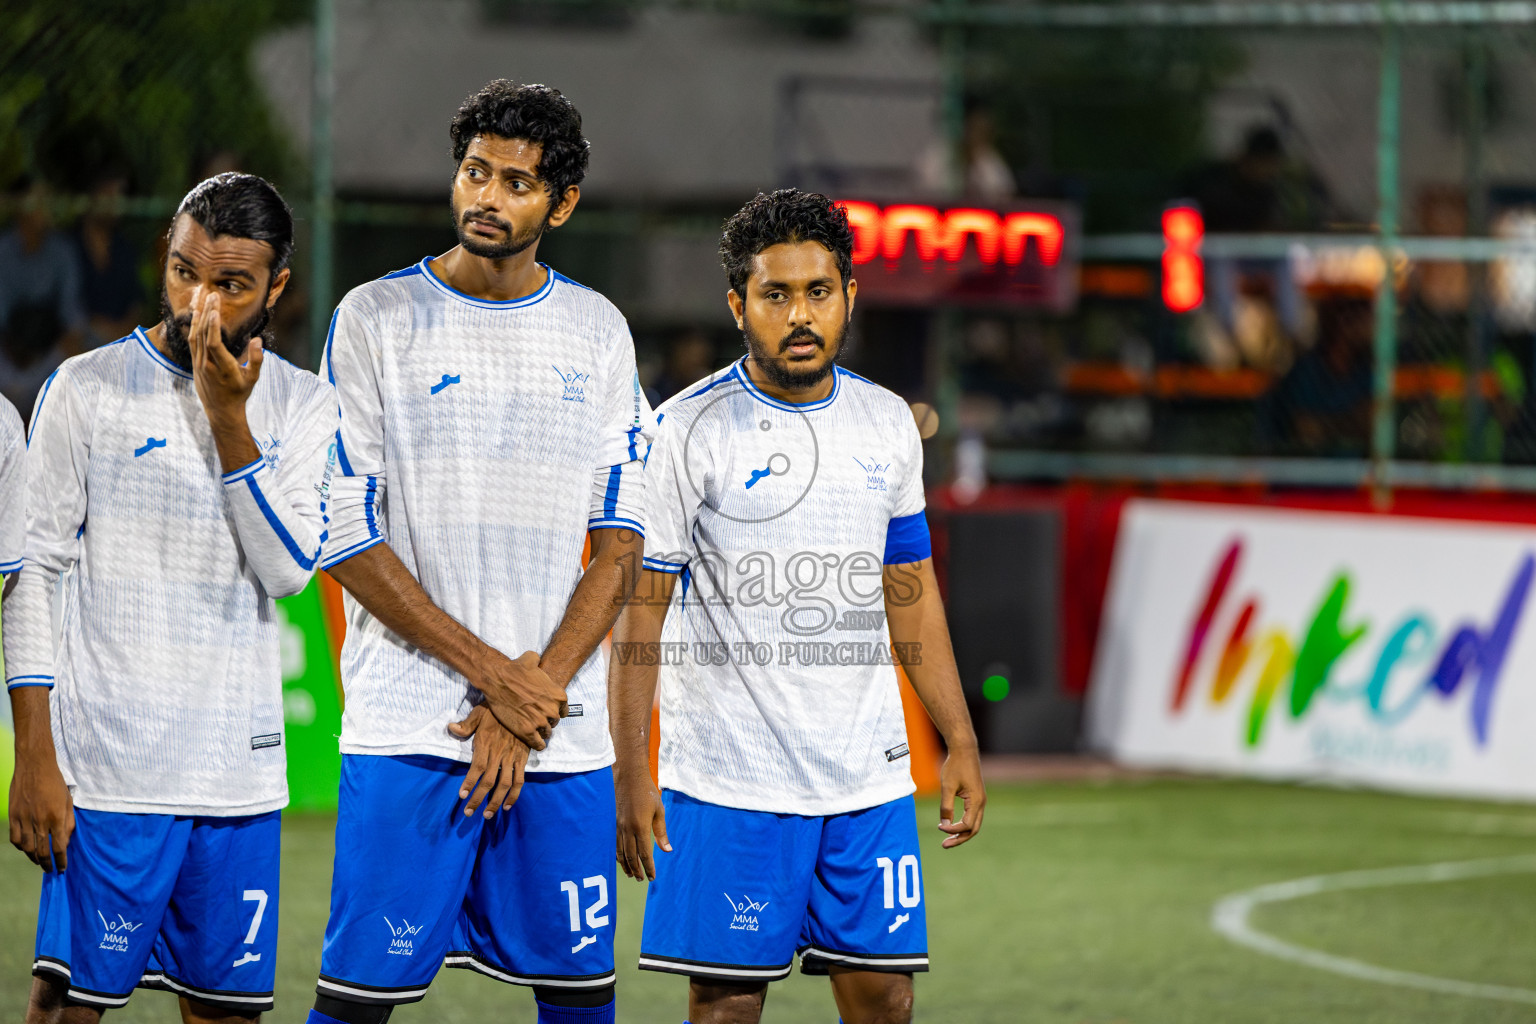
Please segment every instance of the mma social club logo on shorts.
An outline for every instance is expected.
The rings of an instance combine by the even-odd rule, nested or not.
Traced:
[[[142,927],[142,923],[129,922],[123,915],[118,914],[115,920],[108,920],[98,909],[97,914],[103,925],[104,931],[98,949],[126,953],[131,935]]]
[[[767,901],[760,903],[756,902],[744,895],[739,902],[727,893],[725,897],[732,907],[733,915],[729,926],[731,930],[739,930],[753,932],[757,932],[759,928],[758,915],[769,905]]]
[[[423,925],[412,925],[406,920],[402,918],[402,923],[399,927],[395,925],[386,916],[384,919],[391,933],[391,941],[387,951],[388,955],[414,956],[413,939],[424,929]]]

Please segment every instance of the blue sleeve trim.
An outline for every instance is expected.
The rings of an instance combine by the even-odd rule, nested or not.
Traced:
[[[672,574],[682,573],[686,568],[686,563],[673,563],[647,556],[643,560],[643,567],[650,570]]]
[[[641,523],[635,520],[622,517],[602,517],[590,519],[587,527],[589,532],[596,529],[613,528],[628,528],[644,536],[644,529]]]
[[[7,691],[19,688],[30,687],[43,687],[51,689],[54,685],[54,677],[50,675],[23,675],[7,678],[6,683]]]
[[[335,433],[339,465],[344,475],[349,477],[356,476],[345,453],[344,445],[340,428]],[[338,420],[341,414],[338,411]]]
[[[6,575],[18,572],[22,569],[24,560],[18,559],[11,562],[0,563],[0,575]]]
[[[603,518],[612,518],[617,516],[617,502],[622,476],[622,466],[612,466],[610,470],[603,505]]]
[[[377,538],[381,537],[381,533],[378,527],[375,511],[375,504],[377,497],[377,477],[370,475],[367,479],[367,485],[365,495],[365,518],[370,537]]]
[[[60,369],[55,369],[45,381],[39,393],[26,436],[26,445],[29,449],[33,430],[39,421],[43,406],[53,382],[58,375]]]
[[[887,565],[916,563],[931,558],[931,540],[924,510],[910,515],[891,519],[888,526],[883,562]]]
[[[259,456],[256,460],[236,470],[224,474],[222,480],[224,484],[236,483],[254,474],[265,465],[265,459]]]
[[[247,477],[245,481],[258,507],[279,539],[301,569],[309,571],[314,568],[319,555],[318,547],[314,555],[306,558],[304,552],[300,549],[266,499],[254,477]]]
[[[628,454],[630,461],[635,461],[638,457],[636,443],[636,437],[642,428],[638,423],[631,426],[627,431],[627,440]]]
[[[328,569],[348,559],[377,544],[383,543],[384,537],[371,537],[357,543],[325,559],[320,565],[320,569]]]

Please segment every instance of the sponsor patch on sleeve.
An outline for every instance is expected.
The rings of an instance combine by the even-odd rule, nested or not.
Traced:
[[[892,762],[901,758],[908,756],[909,750],[907,743],[903,743],[895,747],[889,749],[884,752],[888,762]]]
[[[251,749],[254,750],[280,746],[282,742],[282,733],[271,733],[251,737]]]

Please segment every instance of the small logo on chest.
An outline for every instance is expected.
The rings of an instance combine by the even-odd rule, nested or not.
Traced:
[[[891,462],[881,463],[871,458],[867,461],[854,456],[854,460],[865,472],[867,489],[883,492],[887,490],[886,475],[890,467]]]
[[[430,387],[430,394],[435,396],[450,386],[461,383],[461,375],[451,375],[444,373],[440,381]]]
[[[158,439],[151,437],[147,437],[144,445],[134,450],[134,457],[138,458],[158,448],[165,448],[167,443],[166,439]]]
[[[256,442],[268,467],[275,468],[281,457],[282,440],[275,437],[273,433],[269,431],[265,439],[256,437]]]
[[[573,367],[568,367],[565,372],[552,365],[553,369],[562,381],[564,386],[561,398],[565,401],[585,402],[584,387],[590,382],[591,374],[579,372]]]

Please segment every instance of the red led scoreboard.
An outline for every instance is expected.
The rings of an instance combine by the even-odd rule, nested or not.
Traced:
[[[1077,299],[1079,219],[1077,208],[1065,202],[1027,201],[988,209],[970,205],[938,206],[921,203],[881,203],[863,200],[838,200],[847,211],[855,236],[854,269],[861,300],[884,305],[1003,305],[1029,307],[1063,313],[1072,311]]]

